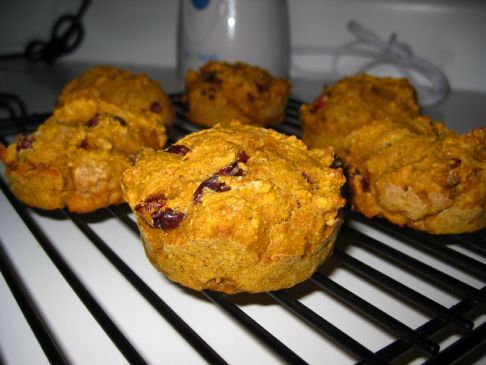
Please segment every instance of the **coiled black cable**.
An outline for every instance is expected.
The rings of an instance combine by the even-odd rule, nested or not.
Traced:
[[[66,14],[60,17],[55,23],[51,32],[51,36],[48,42],[37,39],[30,41],[22,52],[7,54],[0,54],[0,60],[7,60],[19,58],[25,58],[32,62],[42,62],[49,65],[54,63],[59,58],[74,51],[81,43],[84,37],[84,29],[81,20],[91,1],[89,0],[82,0],[80,7],[76,14]]]

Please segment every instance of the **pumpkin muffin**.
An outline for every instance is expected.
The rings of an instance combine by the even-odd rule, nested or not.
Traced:
[[[302,105],[300,111],[300,119],[302,123],[302,138],[305,143],[313,148],[325,146],[333,146],[340,157],[344,157],[344,145],[346,137],[354,130],[377,119],[389,119],[395,121],[399,121],[420,115],[414,88],[406,79],[382,78],[362,74],[357,76],[344,78],[332,86],[324,86],[321,93],[312,103]]]
[[[435,234],[446,234],[472,232],[486,227],[486,128],[479,128],[462,135],[455,133],[443,125],[419,114],[414,91],[406,80],[391,79],[362,75],[342,80],[332,87],[325,87],[323,94],[312,103],[301,108],[305,142],[312,148],[324,144],[335,147],[344,164],[352,194],[351,201],[353,208],[368,217],[383,217],[396,224]]]
[[[0,157],[6,167],[5,172],[11,190],[21,201],[33,207],[50,210],[66,207],[72,212],[85,213],[113,204],[123,203],[123,197],[120,185],[120,177],[123,170],[133,165],[136,153],[143,147],[162,148],[167,140],[166,132],[162,117],[158,112],[136,113],[135,109],[121,101],[121,95],[110,99],[109,92],[118,93],[118,88],[122,89],[126,99],[130,100],[131,86],[139,76],[131,75],[131,80],[125,86],[119,79],[106,78],[102,75],[121,75],[125,78],[129,78],[128,73],[110,68],[96,68],[67,85],[59,100],[58,107],[51,116],[30,135],[19,135],[15,142],[6,147],[0,144]],[[145,103],[148,107],[155,101],[151,96]],[[114,84],[117,88],[113,88],[109,80],[115,80]],[[100,82],[96,82],[95,74],[100,77]],[[132,90],[137,94],[141,86]],[[142,85],[146,77],[140,76]],[[92,81],[83,84],[85,78]],[[98,94],[92,90],[99,88]]]
[[[243,124],[262,126],[279,123],[283,120],[284,112],[290,90],[290,84],[288,80],[276,78],[261,68],[238,62],[233,64],[217,61],[210,61],[197,71],[188,70],[185,79],[186,91],[182,99],[186,109],[186,117],[194,123],[208,127],[213,126],[218,123],[223,125],[230,123],[233,119],[237,119]]]
[[[110,66],[99,66],[90,69],[85,73],[69,82],[58,97],[56,107],[59,119],[69,119],[72,113],[80,118],[80,113],[87,113],[83,118],[87,120],[94,114],[87,105],[96,103],[99,109],[100,102],[117,107],[133,115],[139,116],[150,124],[163,124],[170,126],[174,117],[174,109],[167,95],[158,82],[150,79],[144,74],[136,75],[129,71],[120,69]],[[64,117],[64,113],[69,115]]]
[[[339,211],[345,203],[340,193],[345,180],[341,169],[334,166],[334,154],[332,148],[310,150],[294,136],[289,137],[269,129],[233,123],[227,126],[218,126],[188,135],[163,151],[144,151],[134,166],[123,173],[122,182],[125,198],[134,212],[139,226],[147,255],[153,265],[170,279],[195,290],[210,289],[226,293],[271,291],[292,286],[307,279],[331,253],[342,219]]]

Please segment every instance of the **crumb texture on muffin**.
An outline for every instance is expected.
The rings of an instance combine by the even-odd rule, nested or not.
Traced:
[[[243,124],[262,126],[278,123],[282,121],[290,90],[290,81],[274,77],[265,70],[258,67],[239,62],[231,63],[220,61],[209,61],[197,71],[189,70],[185,78],[185,86],[186,90],[182,100],[186,108],[186,117],[197,124],[210,127],[216,124],[229,124],[232,120],[237,119]]]
[[[133,164],[135,155],[144,147],[162,148],[167,140],[165,124],[173,115],[172,108],[164,92],[157,83],[151,81],[144,75],[135,75],[129,72],[106,66],[94,68],[67,84],[59,97],[57,106],[52,115],[32,133],[28,135],[20,134],[15,142],[6,147],[0,145],[0,156],[6,167],[5,172],[12,192],[27,205],[47,210],[67,207],[71,212],[86,213],[113,204],[123,203],[123,196],[119,182],[122,171]]]
[[[227,293],[268,291],[289,287],[308,278],[331,252],[341,220],[339,213],[344,204],[340,191],[345,179],[340,168],[332,168],[334,157],[332,148],[311,150],[295,137],[289,137],[271,130],[234,123],[227,126],[220,126],[188,135],[164,151],[145,151],[134,166],[124,172],[122,181],[125,197],[136,215],[148,257],[155,267],[174,281],[196,290],[209,289]]]
[[[332,87],[325,87],[320,95],[312,103],[301,107],[301,119],[303,126],[303,139],[310,147],[331,146],[336,147],[336,153],[343,159],[352,195],[352,207],[368,217],[383,217],[398,225],[437,234],[472,232],[486,227],[486,128],[479,128],[462,135],[455,133],[442,124],[420,114],[413,88],[406,79],[381,78],[365,75],[342,79]]]

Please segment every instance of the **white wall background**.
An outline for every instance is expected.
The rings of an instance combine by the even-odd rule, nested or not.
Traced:
[[[478,0],[456,1],[450,0],[288,0],[292,35],[292,46],[337,46],[352,39],[345,27],[349,20],[357,20],[383,38],[387,38],[393,31],[398,34],[399,40],[410,45],[416,53],[434,63],[446,73],[453,88],[486,92],[486,1]],[[86,35],[84,42],[76,52],[64,59],[87,62],[129,64],[173,67],[176,62],[176,35],[178,0],[97,0],[92,2],[84,20]],[[0,5],[0,53],[6,53],[21,50],[28,40],[35,38],[48,39],[51,27],[57,17],[66,12],[75,12],[81,2],[72,0],[1,0]],[[318,59],[306,59],[303,65],[315,69],[328,67]]]

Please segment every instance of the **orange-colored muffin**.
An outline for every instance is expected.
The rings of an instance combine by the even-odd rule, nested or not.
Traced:
[[[352,207],[368,217],[383,217],[398,225],[437,234],[472,232],[486,227],[486,128],[480,128],[463,135],[451,131],[442,124],[420,115],[413,88],[406,80],[359,75],[351,78],[346,78],[331,87],[326,87],[321,95],[312,103],[301,107],[301,118],[303,126],[303,139],[311,147],[327,145],[335,147],[338,155],[343,159],[352,195]]]
[[[410,83],[406,79],[382,78],[362,74],[357,76],[344,78],[332,86],[324,86],[321,93],[312,103],[302,105],[300,111],[300,119],[302,123],[302,138],[306,144],[312,147],[333,146],[340,157],[344,157],[344,144],[347,136],[356,129],[375,120],[387,119],[398,121],[418,116],[419,112],[415,91]]]
[[[342,220],[340,210],[344,204],[340,191],[344,181],[342,170],[333,166],[334,156],[331,148],[309,150],[297,137],[289,137],[268,129],[231,123],[229,126],[219,126],[188,135],[164,151],[145,151],[134,166],[124,172],[122,182],[125,198],[134,212],[143,240],[147,256],[155,267],[174,281],[195,290],[210,289],[227,293],[268,291],[289,287],[307,279],[332,252],[337,233]]]
[[[143,147],[162,148],[167,140],[166,132],[161,113],[152,111],[136,113],[133,107],[124,108],[123,98],[130,99],[130,84],[141,84],[132,90],[137,94],[146,82],[146,76],[137,76],[110,68],[103,67],[94,69],[69,84],[61,95],[58,107],[54,112],[36,131],[29,135],[18,135],[16,142],[6,147],[0,144],[0,157],[6,167],[5,173],[12,191],[19,199],[28,205],[43,209],[56,209],[66,207],[72,212],[85,213],[113,204],[119,204],[123,202],[120,180],[121,172],[134,163],[135,156]],[[126,85],[113,75],[123,75],[122,79],[132,79]],[[144,102],[148,109],[155,100],[151,97]],[[125,96],[115,96],[110,100],[109,92],[120,93]],[[89,79],[84,90],[82,80]],[[114,85],[110,85],[110,80],[115,80]],[[101,77],[97,83],[95,75]],[[151,84],[147,86],[153,88],[157,84]],[[95,92],[99,87],[100,93]]]
[[[288,80],[276,78],[261,68],[238,62],[233,64],[217,61],[210,61],[198,71],[188,71],[185,78],[186,91],[182,98],[186,108],[186,117],[195,123],[204,126],[213,126],[218,123],[225,125],[236,119],[242,123],[258,126],[264,126],[281,122],[283,117],[290,90],[290,84]]]
[[[58,97],[56,107],[59,119],[68,119],[73,116],[81,118],[81,113],[85,114],[84,119],[88,120],[94,113],[88,106],[96,104],[99,113],[100,104],[113,106],[133,115],[138,115],[150,124],[163,124],[170,127],[174,117],[174,109],[167,95],[158,82],[150,79],[144,74],[137,75],[127,70],[120,69],[110,66],[98,66],[91,69],[68,83]]]
[[[486,227],[486,128],[474,130],[464,135],[460,135],[450,131],[446,133],[439,131],[427,133],[419,133],[408,126],[384,121],[376,121],[361,128],[351,134],[345,161],[350,186],[353,194],[352,203],[354,208],[368,217],[381,216],[396,224],[436,234],[472,232]],[[417,124],[428,123],[423,116],[416,119]]]

